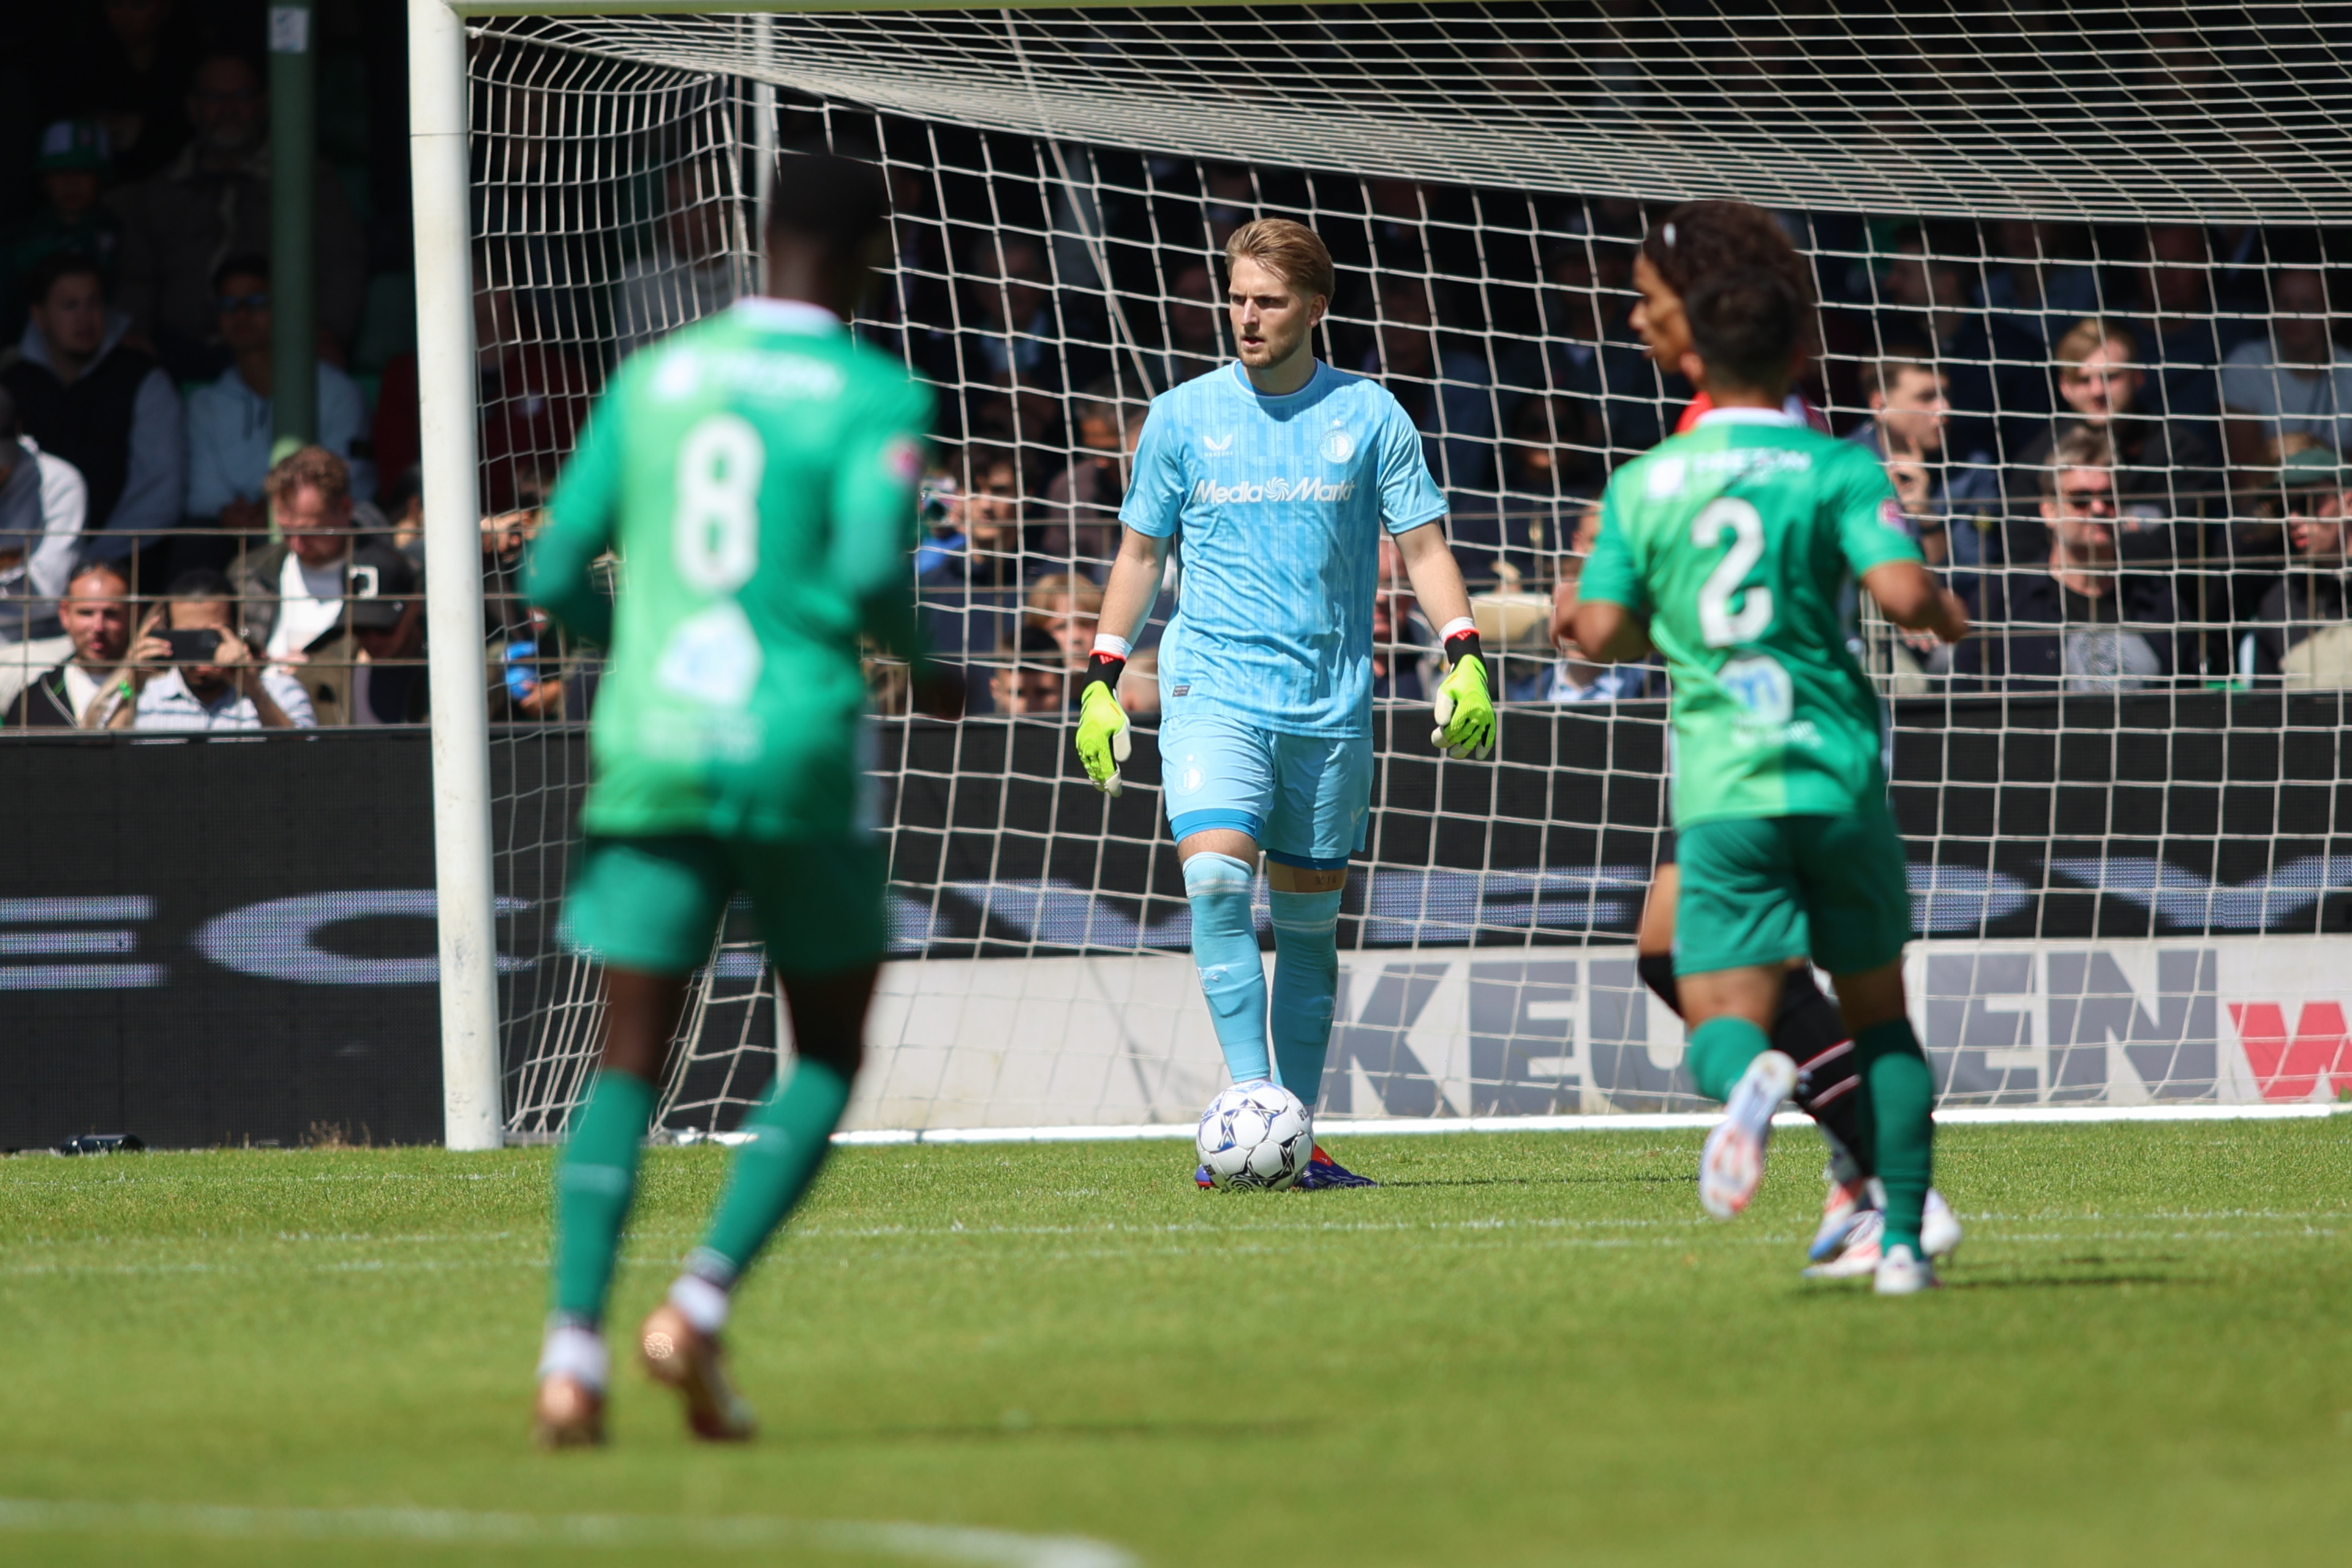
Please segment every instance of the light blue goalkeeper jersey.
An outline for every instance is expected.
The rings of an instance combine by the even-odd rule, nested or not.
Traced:
[[[1258,395],[1237,362],[1181,384],[1152,401],[1120,513],[1124,524],[1154,538],[1181,538],[1180,605],[1160,650],[1159,675],[1166,716],[1213,714],[1292,735],[1361,736],[1370,729],[1371,630],[1381,527],[1396,533],[1441,519],[1447,507],[1426,467],[1419,430],[1385,388],[1318,363],[1307,385],[1286,397]]]

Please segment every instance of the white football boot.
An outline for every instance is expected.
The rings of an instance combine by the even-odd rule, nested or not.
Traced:
[[[1801,1277],[1808,1279],[1834,1280],[1874,1278],[1881,1258],[1884,1231],[1884,1215],[1877,1209],[1864,1209],[1847,1233],[1844,1247],[1833,1258],[1804,1268]]]
[[[1804,1268],[1802,1277],[1814,1279],[1842,1279],[1872,1276],[1881,1257],[1884,1231],[1884,1212],[1878,1202],[1884,1193],[1874,1177],[1869,1184],[1868,1205],[1854,1215],[1845,1231],[1843,1247],[1833,1258]],[[1940,1262],[1950,1260],[1962,1237],[1962,1227],[1945,1198],[1931,1187],[1924,1204],[1921,1232],[1922,1249],[1929,1258]]]
[[[1769,1049],[1753,1059],[1728,1098],[1724,1120],[1710,1133],[1703,1149],[1698,1192],[1704,1211],[1718,1220],[1729,1220],[1747,1208],[1761,1182],[1773,1115],[1795,1087],[1797,1073],[1793,1060],[1781,1051]]]
[[[1955,1213],[1938,1191],[1930,1188],[1926,1195],[1922,1216],[1921,1237],[1923,1249],[1931,1259],[1948,1263],[1961,1242],[1963,1231]]]
[[[1932,1260],[1916,1257],[1908,1246],[1899,1244],[1884,1252],[1876,1266],[1874,1276],[1874,1291],[1880,1296],[1899,1296],[1917,1293],[1941,1288]]]
[[[1931,1258],[1947,1259],[1955,1253],[1962,1238],[1962,1228],[1955,1214],[1938,1191],[1931,1187],[1927,1194],[1923,1205],[1921,1236],[1923,1249]],[[1872,1207],[1883,1210],[1886,1202],[1883,1183],[1874,1176],[1868,1181],[1866,1201]]]
[[[1851,1243],[1854,1233],[1871,1209],[1867,1179],[1853,1173],[1851,1164],[1833,1160],[1823,1174],[1826,1187],[1821,1222],[1807,1252],[1810,1259],[1819,1264],[1837,1258]]]

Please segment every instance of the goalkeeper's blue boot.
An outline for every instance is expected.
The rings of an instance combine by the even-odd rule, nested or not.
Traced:
[[[1196,1168],[1195,1180],[1197,1186],[1204,1191],[1213,1189],[1214,1183],[1206,1165],[1202,1164]]]
[[[1877,1210],[1869,1192],[1869,1179],[1850,1167],[1841,1170],[1835,1162],[1825,1174],[1827,1187],[1821,1223],[1808,1250],[1810,1263],[1824,1264],[1845,1250],[1867,1217]]]
[[[1294,1190],[1319,1190],[1376,1186],[1380,1184],[1370,1178],[1349,1171],[1339,1164],[1318,1144],[1313,1149],[1309,1163],[1294,1184]]]

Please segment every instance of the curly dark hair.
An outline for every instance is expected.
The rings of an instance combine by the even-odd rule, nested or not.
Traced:
[[[1801,326],[1802,300],[1782,272],[1757,266],[1708,274],[1696,283],[1683,302],[1695,349],[1707,367],[1710,388],[1724,384],[1747,388],[1769,388],[1787,374]]]
[[[1679,204],[1652,227],[1642,242],[1641,253],[1675,294],[1687,296],[1696,285],[1708,278],[1739,268],[1757,268],[1776,273],[1793,287],[1809,327],[1816,299],[1811,268],[1770,214],[1752,204],[1733,200],[1706,200]]]

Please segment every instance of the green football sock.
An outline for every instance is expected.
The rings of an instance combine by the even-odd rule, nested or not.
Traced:
[[[724,1288],[731,1287],[811,1185],[829,1149],[829,1139],[846,1109],[851,1082],[825,1063],[804,1058],[753,1110],[742,1126],[751,1138],[737,1149],[726,1186],[703,1244],[689,1261],[689,1270]]]
[[[1924,1201],[1932,1180],[1934,1077],[1907,1018],[1897,1018],[1861,1031],[1855,1037],[1856,1053],[1871,1106],[1877,1174],[1885,1189],[1885,1247],[1908,1246],[1916,1258],[1923,1256],[1919,1233]]]
[[[1869,1089],[1866,1080],[1849,1092],[1846,1098],[1855,1101],[1851,1120],[1851,1131],[1854,1136],[1849,1152],[1864,1174],[1874,1176],[1877,1173],[1877,1144],[1875,1117]],[[1854,1069],[1859,1075],[1861,1068],[1858,1063]]]
[[[640,1150],[656,1097],[653,1085],[631,1074],[607,1068],[597,1072],[587,1100],[577,1114],[555,1174],[555,1255],[552,1271],[553,1310],[558,1316],[593,1329],[601,1322],[633,1192]]]
[[[1743,1073],[1757,1057],[1772,1047],[1765,1031],[1747,1019],[1723,1015],[1700,1025],[1691,1035],[1685,1061],[1700,1093],[1717,1101],[1727,1101]]]

